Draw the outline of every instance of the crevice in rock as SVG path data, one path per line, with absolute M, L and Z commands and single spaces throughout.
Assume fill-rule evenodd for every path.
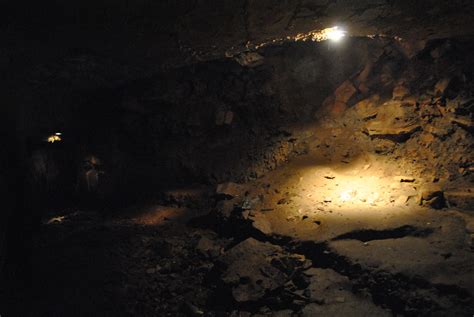
M 399 273 L 392 273 L 385 271 L 371 270 L 351 261 L 347 258 L 336 253 L 330 249 L 327 242 L 298 241 L 289 237 L 274 235 L 266 235 L 251 226 L 251 221 L 247 220 L 234 221 L 225 228 L 221 227 L 218 233 L 236 239 L 227 247 L 230 249 L 239 243 L 250 238 L 280 246 L 291 254 L 300 254 L 312 261 L 312 266 L 316 268 L 331 269 L 340 274 L 349 278 L 353 284 L 352 292 L 356 294 L 366 292 L 371 293 L 372 301 L 378 306 L 389 309 L 394 313 L 409 316 L 416 316 L 444 310 L 439 299 L 443 298 L 453 304 L 459 312 L 466 311 L 473 308 L 471 296 L 468 291 L 458 286 L 432 283 L 421 277 L 412 277 Z M 433 233 L 432 229 L 423 229 L 407 225 L 388 230 L 359 230 L 338 236 L 332 240 L 355 239 L 365 242 L 373 240 L 396 239 L 408 236 L 425 237 Z M 238 309 L 255 312 L 264 305 L 273 309 L 290 309 L 296 311 L 302 308 L 294 303 L 292 294 L 282 287 L 267 293 L 260 301 L 240 303 L 233 302 L 232 306 Z M 299 299 L 307 304 L 311 302 L 308 297 Z M 224 296 L 219 290 L 219 297 Z M 226 285 L 220 285 L 225 289 Z
M 353 292 L 357 293 L 363 290 L 368 290 L 375 304 L 390 309 L 395 313 L 410 316 L 416 316 L 429 314 L 442 308 L 437 299 L 444 298 L 449 298 L 456 310 L 463 311 L 467 311 L 474 308 L 472 304 L 472 297 L 469 292 L 462 288 L 454 285 L 434 284 L 420 277 L 410 277 L 400 273 L 395 274 L 385 271 L 377 271 L 364 268 L 360 265 L 355 263 L 351 263 L 347 258 L 336 253 L 329 248 L 326 242 L 318 243 L 310 241 L 305 241 L 301 242 L 295 242 L 291 248 L 292 251 L 304 255 L 312 260 L 313 266 L 318 268 L 331 269 L 342 275 L 346 276 L 354 283 Z M 422 292 L 418 292 L 421 288 Z
M 426 237 L 432 234 L 433 230 L 429 228 L 418 228 L 413 226 L 407 225 L 406 225 L 392 229 L 382 230 L 375 230 L 369 229 L 352 231 L 338 236 L 333 239 L 334 241 L 339 240 L 345 240 L 349 239 L 358 240 L 364 242 L 375 240 L 398 239 L 409 236 L 418 237 Z

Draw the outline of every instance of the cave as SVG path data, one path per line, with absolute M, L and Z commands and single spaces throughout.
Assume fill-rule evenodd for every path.
M 189 0 L 167 1 L 138 0 L 22 1 L 0 3 L 1 21 L 0 71 L 4 90 L 1 101 L 2 169 L 0 179 L 3 206 L 0 215 L 0 316 L 227 316 L 231 317 L 272 316 L 471 316 L 474 312 L 474 52 L 474 2 L 462 0 L 361 0 L 357 1 L 297 0 Z

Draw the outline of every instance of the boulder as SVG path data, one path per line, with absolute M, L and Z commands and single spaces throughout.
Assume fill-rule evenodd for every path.
M 342 84 L 335 90 L 335 101 L 340 103 L 347 104 L 350 99 L 356 94 L 357 90 L 351 81 L 347 80 Z
M 241 196 L 243 193 L 243 186 L 236 183 L 230 182 L 226 183 L 224 183 L 218 184 L 216 190 L 216 194 L 219 198 L 228 199 L 232 199 Z
M 372 137 L 381 138 L 385 138 L 396 141 L 404 141 L 408 139 L 414 132 L 420 130 L 421 126 L 416 123 L 408 123 L 404 125 L 395 126 L 391 125 L 387 125 L 383 120 L 372 122 L 366 125 L 365 130 L 368 135 Z
M 259 54 L 255 52 L 246 52 L 239 54 L 235 59 L 241 66 L 248 67 L 256 67 L 262 65 L 264 62 L 264 57 Z
M 288 276 L 271 264 L 272 260 L 282 254 L 283 250 L 278 246 L 273 245 L 267 242 L 261 242 L 252 238 L 250 238 L 235 246 L 218 259 L 226 268 L 221 277 L 222 281 L 232 289 L 233 298 L 238 302 L 256 301 L 262 298 L 268 292 L 276 289 L 284 285 L 288 280 Z
M 436 209 L 440 209 L 444 207 L 445 205 L 444 193 L 440 186 L 435 184 L 430 184 L 422 187 L 420 193 L 419 200 L 421 205 L 423 205 L 431 207 Z
M 374 138 L 382 138 L 389 139 L 393 141 L 401 142 L 407 140 L 415 132 L 421 129 L 421 126 L 414 111 L 413 107 L 407 106 L 403 103 L 399 101 L 388 101 L 378 108 L 377 117 L 366 124 L 364 128 L 365 133 Z

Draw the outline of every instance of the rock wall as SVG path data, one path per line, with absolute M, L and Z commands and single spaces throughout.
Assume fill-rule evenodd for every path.
M 113 82 L 114 75 L 98 77 L 101 64 L 86 63 L 90 68 L 71 68 L 65 78 L 75 84 L 55 90 L 56 97 L 37 104 L 36 130 L 46 130 L 51 121 L 64 132 L 64 142 L 74 174 L 88 155 L 96 155 L 102 162 L 101 184 L 104 196 L 139 197 L 155 194 L 162 187 L 170 187 L 185 183 L 216 183 L 226 181 L 244 181 L 257 178 L 299 154 L 306 153 L 309 142 L 314 137 L 315 125 L 353 129 L 369 151 L 402 159 L 415 160 L 419 167 L 416 172 L 435 179 L 457 179 L 456 173 L 471 174 L 470 154 L 472 123 L 472 109 L 470 105 L 472 68 L 466 54 L 472 44 L 446 40 L 408 47 L 399 42 L 385 39 L 353 38 L 337 47 L 324 43 L 298 43 L 263 48 L 242 58 L 206 62 L 158 73 L 153 76 L 127 83 Z M 60 82 L 62 74 L 54 71 L 54 66 L 45 65 L 42 70 L 48 74 L 48 83 Z M 83 56 L 81 64 L 91 60 Z M 41 112 L 45 105 L 51 110 Z

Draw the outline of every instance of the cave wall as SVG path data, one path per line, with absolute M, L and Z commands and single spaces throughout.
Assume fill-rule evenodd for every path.
M 311 132 L 300 128 L 314 120 L 317 110 L 328 95 L 347 78 L 359 73 L 371 55 L 366 52 L 380 48 L 385 42 L 365 39 L 354 39 L 338 48 L 326 44 L 302 43 L 266 48 L 260 52 L 262 61 L 257 65 L 241 65 L 236 60 L 228 59 L 213 61 L 166 71 L 151 77 L 121 85 L 117 88 L 103 88 L 87 93 L 87 97 L 78 98 L 75 93 L 67 102 L 73 110 L 72 115 L 58 107 L 57 117 L 68 118 L 58 126 L 64 126 L 65 142 L 72 138 L 76 153 L 84 156 L 92 153 L 103 159 L 107 178 L 110 186 L 126 195 L 155 191 L 161 187 L 193 182 L 212 183 L 227 181 L 243 181 L 255 178 L 283 163 L 291 157 L 306 152 L 305 139 L 311 137 Z
M 433 98 L 444 100 L 471 91 L 467 84 L 473 74 L 465 54 L 470 48 L 469 42 L 443 40 L 408 48 L 399 42 L 384 38 L 352 38 L 338 46 L 325 43 L 302 42 L 263 48 L 255 53 L 248 53 L 251 61 L 239 59 L 222 59 L 166 70 L 138 80 L 122 82 L 116 79 L 123 69 L 117 68 L 116 73 L 101 72 L 106 62 L 97 57 L 82 55 L 39 67 L 32 82 L 37 95 L 29 95 L 28 112 L 30 138 L 37 139 L 57 130 L 65 133 L 62 145 L 46 145 L 45 150 L 53 152 L 51 161 L 61 161 L 60 168 L 69 171 L 59 188 L 71 192 L 76 192 L 85 157 L 93 155 L 100 160 L 102 196 L 112 199 L 132 200 L 156 195 L 161 189 L 193 183 L 241 182 L 257 178 L 299 154 L 306 153 L 311 140 L 316 138 L 314 125 L 346 128 L 346 123 L 364 137 L 364 126 L 342 118 L 365 103 L 377 108 L 392 99 L 392 108 L 404 108 L 407 102 L 400 99 L 409 98 L 415 109 L 422 103 L 429 109 L 437 106 Z M 384 138 L 368 137 L 366 148 L 375 153 L 396 153 L 407 158 L 406 148 Z M 445 95 L 438 96 L 434 88 L 444 77 L 451 80 Z M 417 110 L 409 114 L 417 120 L 425 115 Z M 417 142 L 403 140 L 414 147 L 419 147 Z M 459 150 L 460 156 L 467 151 L 464 147 Z

